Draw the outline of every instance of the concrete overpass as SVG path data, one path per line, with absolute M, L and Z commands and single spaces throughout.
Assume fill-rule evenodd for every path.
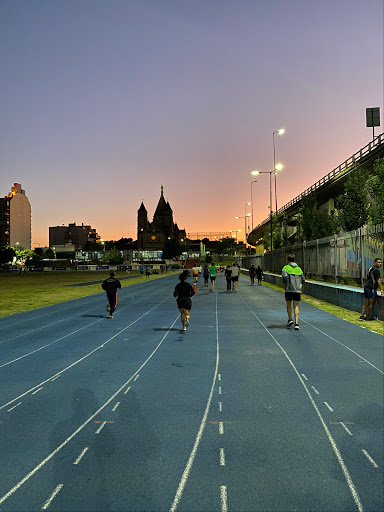
M 277 214 L 281 217 L 284 212 L 288 215 L 288 222 L 290 239 L 293 241 L 296 231 L 296 220 L 301 207 L 303 198 L 314 192 L 316 195 L 320 209 L 326 209 L 330 212 L 334 207 L 334 201 L 344 190 L 344 186 L 347 179 L 351 172 L 363 165 L 372 168 L 374 161 L 379 158 L 384 158 L 384 132 L 374 138 L 371 142 L 362 148 L 318 181 L 290 201 L 278 210 Z M 247 238 L 248 244 L 263 250 L 263 239 L 266 233 L 270 233 L 270 218 L 268 217 L 252 230 Z

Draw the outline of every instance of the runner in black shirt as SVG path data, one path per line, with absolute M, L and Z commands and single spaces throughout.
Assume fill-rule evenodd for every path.
M 379 258 L 374 259 L 374 266 L 370 268 L 368 272 L 366 284 L 364 288 L 364 295 L 366 299 L 361 312 L 360 320 L 366 320 L 366 319 L 364 315 L 367 308 L 369 307 L 369 317 L 367 320 L 376 320 L 378 318 L 373 316 L 374 303 L 377 296 L 377 289 L 379 288 L 383 296 L 383 290 L 380 275 L 380 268 L 382 264 L 382 260 Z
M 188 271 L 185 271 L 179 276 L 180 282 L 175 288 L 173 296 L 177 298 L 177 304 L 180 311 L 180 315 L 182 326 L 182 330 L 186 332 L 186 329 L 189 325 L 190 312 L 192 305 L 191 298 L 194 294 L 193 288 L 186 280 L 188 276 Z
M 106 279 L 102 284 L 102 287 L 106 292 L 109 303 L 106 308 L 109 313 L 108 318 L 113 319 L 113 312 L 115 311 L 117 303 L 117 288 L 121 288 L 121 284 L 119 280 L 115 278 L 115 272 L 111 270 L 110 274 L 110 278 Z

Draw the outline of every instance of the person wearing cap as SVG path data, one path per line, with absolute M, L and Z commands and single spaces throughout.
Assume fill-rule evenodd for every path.
M 115 311 L 117 304 L 117 289 L 120 288 L 121 290 L 121 284 L 119 280 L 115 278 L 115 271 L 110 271 L 110 277 L 102 283 L 102 287 L 106 292 L 109 303 L 106 308 L 109 313 L 108 318 L 111 319 L 113 318 L 113 312 Z

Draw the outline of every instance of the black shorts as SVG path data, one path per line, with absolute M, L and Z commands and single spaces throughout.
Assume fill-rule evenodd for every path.
M 189 310 L 191 310 L 192 304 L 190 297 L 178 297 L 177 300 L 177 305 L 179 309 L 183 308 Z
M 233 282 L 238 281 L 238 276 L 233 276 L 232 279 Z
M 210 280 L 213 281 L 215 281 L 216 276 L 210 276 Z
M 300 293 L 290 292 L 285 292 L 285 300 L 290 301 L 300 301 L 301 299 L 301 295 Z

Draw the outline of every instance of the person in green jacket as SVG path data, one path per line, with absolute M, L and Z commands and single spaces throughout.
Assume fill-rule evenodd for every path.
M 210 291 L 212 292 L 214 291 L 216 275 L 217 273 L 217 268 L 212 261 L 210 268 L 209 266 L 210 282 Z
M 306 281 L 302 269 L 295 262 L 295 255 L 290 253 L 287 257 L 288 264 L 282 268 L 282 274 L 285 290 L 285 296 L 288 318 L 287 327 L 291 327 L 294 323 L 294 330 L 299 330 L 299 303 L 303 289 L 303 283 Z M 293 304 L 294 317 L 295 319 L 293 323 L 292 317 L 292 302 Z

